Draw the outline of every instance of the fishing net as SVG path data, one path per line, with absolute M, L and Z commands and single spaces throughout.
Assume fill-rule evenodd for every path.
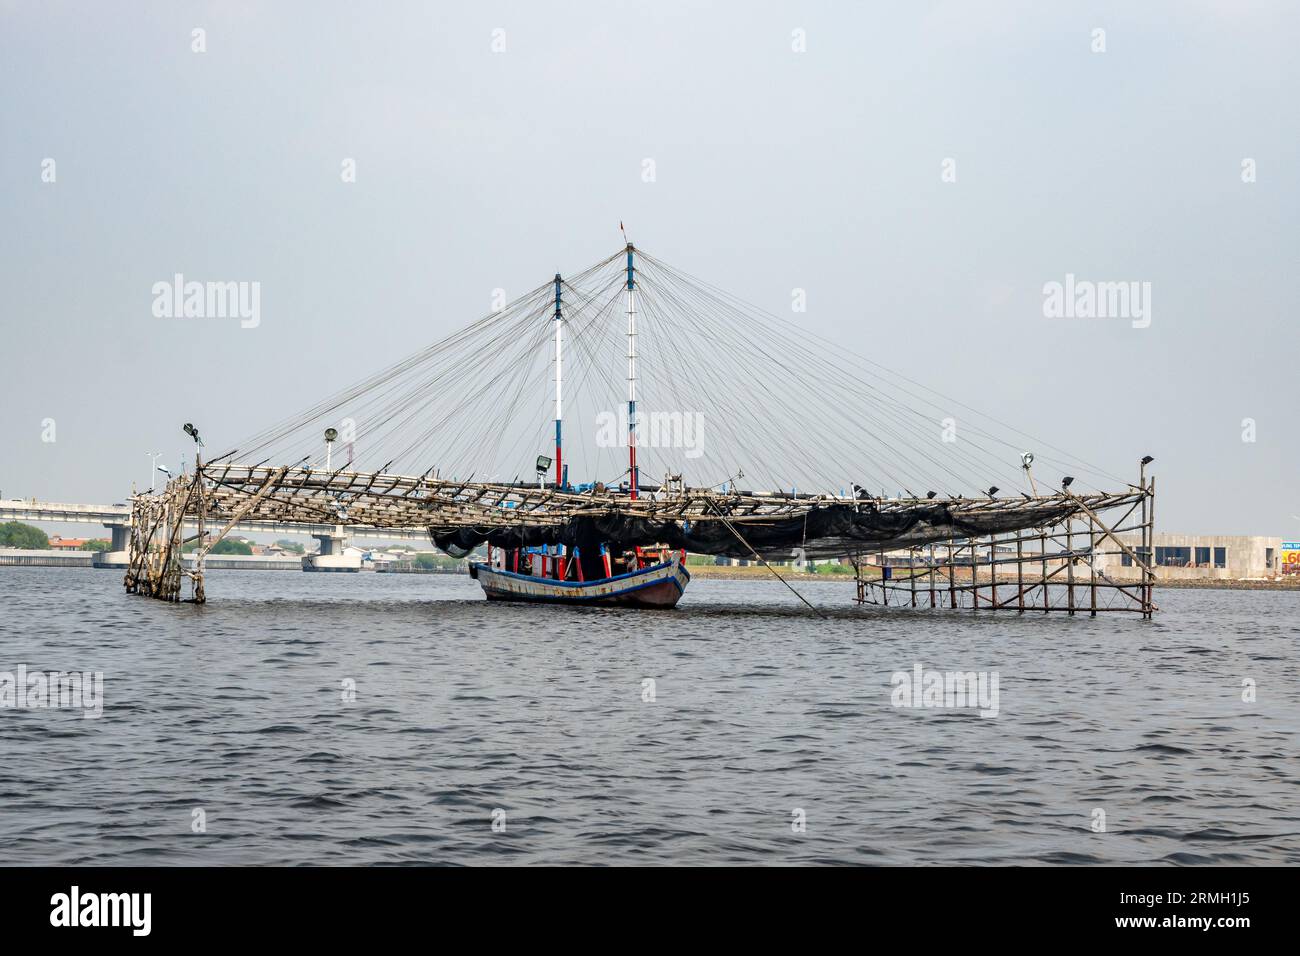
M 521 524 L 496 528 L 429 529 L 434 545 L 454 556 L 463 557 L 483 544 L 506 549 L 558 544 L 590 553 L 604 543 L 615 551 L 660 544 L 694 553 L 752 559 L 754 551 L 768 560 L 783 560 L 800 551 L 810 558 L 911 547 L 958 538 L 970 538 L 1053 524 L 1078 510 L 1069 501 L 1027 502 L 1022 506 L 983 511 L 957 512 L 945 502 L 883 509 L 874 502 L 817 506 L 800 515 L 740 523 L 725 519 L 686 521 L 645 519 L 617 513 L 577 516 L 555 525 Z

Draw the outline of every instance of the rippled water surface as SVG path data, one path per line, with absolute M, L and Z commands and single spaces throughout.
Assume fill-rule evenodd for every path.
M 1162 591 L 1156 621 L 855 609 L 850 584 L 827 583 L 800 588 L 832 616 L 814 619 L 779 584 L 695 580 L 676 612 L 573 610 L 487 604 L 467 576 L 210 572 L 207 606 L 171 606 L 123 594 L 118 573 L 86 569 L 4 568 L 0 570 L 0 669 L 92 670 L 104 673 L 104 714 L 97 721 L 69 711 L 0 709 L 0 832 L 6 862 L 23 864 L 380 863 L 1300 863 L 1300 776 L 1298 772 L 1300 592 Z M 918 664 L 927 669 L 998 672 L 999 714 L 987 719 L 973 711 L 893 708 L 890 676 Z M 806 813 L 806 833 L 792 832 L 795 808 Z M 1255 681 L 1257 701 L 1242 701 L 1246 678 Z M 196 808 L 205 815 L 206 832 L 192 832 Z M 1097 809 L 1105 812 L 1105 832 L 1092 832 Z M 505 832 L 491 827 L 497 809 L 504 810 Z M 642 700 L 646 679 L 654 679 L 654 701 Z

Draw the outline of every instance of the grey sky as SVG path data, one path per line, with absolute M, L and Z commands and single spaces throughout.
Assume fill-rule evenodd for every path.
M 0 369 L 0 494 L 57 500 L 119 501 L 148 474 L 148 450 L 175 464 L 184 420 L 200 421 L 213 446 L 236 440 L 487 312 L 495 287 L 515 294 L 616 250 L 618 220 L 654 255 L 1125 476 L 1144 452 L 1157 456 L 1162 530 L 1300 536 L 1294 385 L 1300 341 L 1294 314 L 1300 157 L 1295 105 L 1300 11 L 1285 3 L 714 3 L 419 4 L 413 3 L 0 3 Z M 151 286 L 174 275 L 261 282 L 261 325 L 154 318 Z M 1151 282 L 1152 323 L 1143 330 L 1122 319 L 1045 319 L 1042 286 L 1066 277 Z M 790 314 L 794 287 L 807 289 L 808 313 Z M 341 183 L 340 163 L 355 157 L 357 182 Z M 206 53 L 191 52 L 193 28 L 206 29 Z M 1257 182 L 1242 182 L 1242 159 L 1256 161 Z M 42 182 L 43 159 L 56 160 L 57 181 Z M 956 183 L 940 180 L 947 157 L 956 159 Z M 1092 53 L 1094 28 L 1105 29 L 1106 52 Z M 806 30 L 806 53 L 792 50 L 793 30 Z M 1256 421 L 1256 442 L 1242 441 L 1244 418 Z M 643 182 L 642 159 L 655 160 L 656 181 Z M 56 421 L 56 441 L 42 441 L 43 419 Z M 505 52 L 492 52 L 495 28 L 504 29 Z

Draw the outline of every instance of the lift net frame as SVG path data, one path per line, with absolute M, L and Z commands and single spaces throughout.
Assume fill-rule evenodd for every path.
M 955 538 L 914 547 L 852 556 L 858 603 L 914 609 L 982 610 L 1096 615 L 1105 612 L 1137 613 L 1148 620 L 1158 608 L 1152 599 L 1156 579 L 1153 547 L 1156 479 L 1144 475 L 1120 509 L 1103 515 L 1066 489 L 1061 494 L 1079 504 L 1077 509 L 1062 519 L 1046 525 L 978 538 Z M 1108 556 L 1119 556 L 1123 574 L 1097 566 Z

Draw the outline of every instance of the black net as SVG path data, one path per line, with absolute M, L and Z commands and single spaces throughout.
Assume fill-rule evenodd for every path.
M 662 545 L 695 553 L 741 558 L 752 558 L 751 547 L 765 559 L 784 560 L 798 549 L 807 557 L 834 557 L 857 553 L 911 547 L 958 538 L 977 537 L 1054 524 L 1078 509 L 1069 501 L 1027 502 L 1022 506 L 955 513 L 948 504 L 925 504 L 883 510 L 873 503 L 824 505 L 796 516 L 767 519 L 761 522 L 653 520 L 614 513 L 574 517 L 561 524 L 537 525 L 522 524 L 497 528 L 429 528 L 434 545 L 451 555 L 462 558 L 484 543 L 505 549 L 560 544 L 589 553 L 603 544 L 618 552 L 636 546 Z

